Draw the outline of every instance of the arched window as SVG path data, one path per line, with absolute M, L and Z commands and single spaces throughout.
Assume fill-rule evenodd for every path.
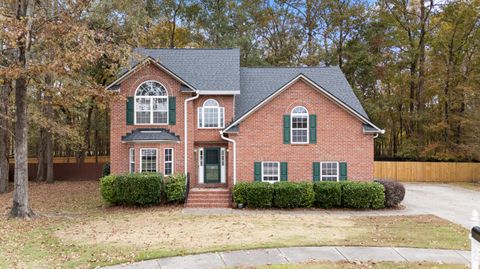
M 219 106 L 219 104 L 216 100 L 212 99 L 207 99 L 203 104 L 203 106 L 198 108 L 198 128 L 224 128 L 224 108 Z
M 308 143 L 309 136 L 308 131 L 309 133 L 309 116 L 308 112 L 306 108 L 302 106 L 297 106 L 292 110 L 291 115 L 291 140 L 293 144 L 304 144 Z
M 146 81 L 137 88 L 135 95 L 135 124 L 168 124 L 168 95 L 167 91 L 164 86 L 159 83 L 155 81 Z

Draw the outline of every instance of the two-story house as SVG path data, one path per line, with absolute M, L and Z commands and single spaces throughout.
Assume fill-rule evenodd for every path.
M 372 123 L 341 71 L 338 67 L 306 67 L 284 68 L 273 67 L 249 68 L 240 67 L 240 49 L 136 49 L 135 53 L 142 56 L 113 83 L 107 87 L 122 96 L 111 104 L 111 173 L 146 172 L 158 172 L 168 175 L 175 173 L 190 173 L 191 192 L 186 206 L 230 206 L 230 188 L 238 181 L 254 181 L 276 182 L 286 180 L 290 181 L 351 180 L 373 180 L 373 139 L 384 131 Z

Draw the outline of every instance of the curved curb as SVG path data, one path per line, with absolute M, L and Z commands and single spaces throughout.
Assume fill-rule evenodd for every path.
M 434 249 L 391 247 L 331 247 L 292 247 L 218 252 L 172 257 L 143 261 L 135 263 L 105 267 L 111 269 L 141 269 L 150 268 L 163 269 L 176 268 L 174 269 L 187 268 L 207 269 L 243 266 L 258 266 L 270 264 L 294 264 L 311 261 L 339 262 L 342 261 L 372 261 L 379 262 L 383 261 L 392 262 L 427 262 L 451 264 L 468 264 L 470 259 L 470 251 Z

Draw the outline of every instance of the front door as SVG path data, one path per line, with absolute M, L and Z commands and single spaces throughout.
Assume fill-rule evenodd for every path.
M 204 182 L 207 183 L 220 183 L 221 174 L 220 173 L 220 148 L 205 148 L 204 159 L 205 166 L 204 169 Z

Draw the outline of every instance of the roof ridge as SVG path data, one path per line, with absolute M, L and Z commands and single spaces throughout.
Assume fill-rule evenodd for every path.
M 298 67 L 290 66 L 251 66 L 247 67 L 240 67 L 243 69 L 308 69 L 325 68 L 338 68 L 338 66 L 296 66 Z
M 137 47 L 133 49 L 135 50 L 139 49 L 148 50 L 238 50 L 241 49 L 236 47 L 222 48 L 151 48 Z

